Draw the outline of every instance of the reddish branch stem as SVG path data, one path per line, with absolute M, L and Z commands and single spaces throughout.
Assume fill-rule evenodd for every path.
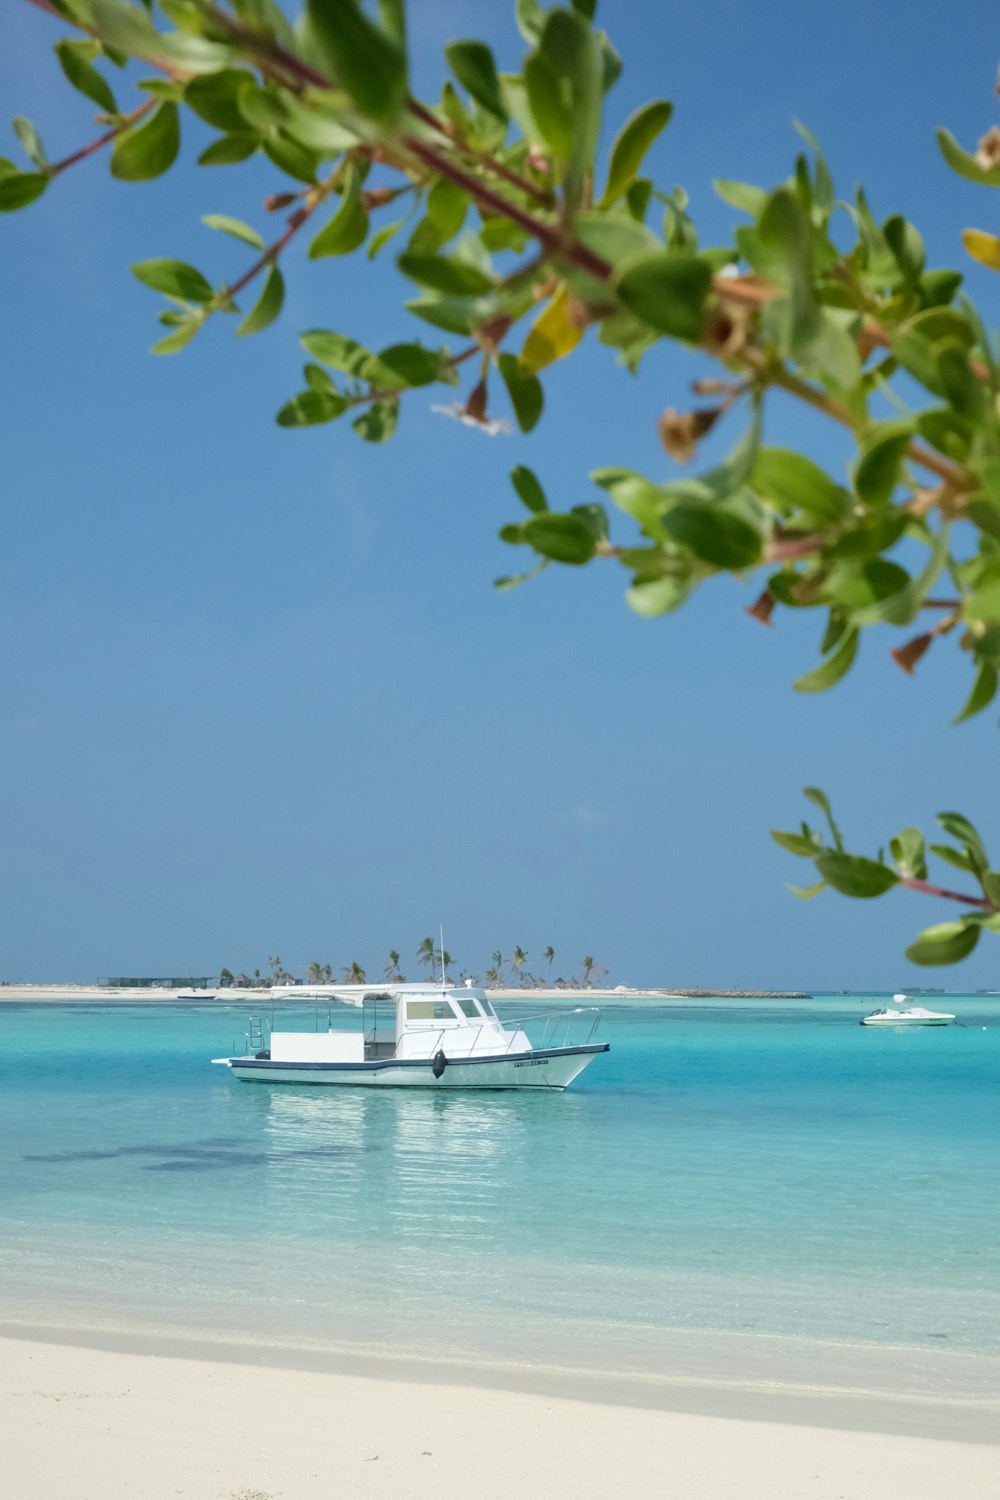
M 900 884 L 917 892 L 977 907 L 993 913 L 1000 910 L 994 903 L 984 897 L 978 897 L 954 891 L 934 885 L 926 881 L 910 877 L 900 877 Z
M 88 145 L 51 166 L 50 175 L 55 176 L 71 166 L 93 154 L 121 134 L 153 109 L 158 101 L 152 97 L 128 114 L 122 117 L 119 123 L 105 134 Z M 31 3 L 38 3 L 38 0 L 31 0 Z

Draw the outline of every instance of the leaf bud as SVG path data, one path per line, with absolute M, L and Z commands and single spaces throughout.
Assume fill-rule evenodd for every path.
M 980 139 L 975 156 L 976 162 L 985 170 L 989 170 L 1000 164 L 1000 127 L 994 126 Z
M 890 655 L 903 670 L 912 676 L 916 664 L 928 650 L 934 639 L 933 633 L 928 632 L 915 637 L 900 648 L 894 648 L 890 651 Z
M 300 194 L 293 192 L 284 193 L 271 195 L 264 200 L 263 206 L 265 211 L 272 212 L 280 211 L 295 202 Z
M 776 600 L 769 590 L 765 589 L 751 607 L 746 608 L 744 612 L 750 617 L 767 626 L 773 625 L 771 617 L 776 604 Z
M 672 408 L 667 408 L 658 419 L 658 430 L 661 441 L 669 456 L 680 465 L 687 464 L 695 457 L 698 442 L 709 433 L 724 411 L 723 406 L 680 413 Z

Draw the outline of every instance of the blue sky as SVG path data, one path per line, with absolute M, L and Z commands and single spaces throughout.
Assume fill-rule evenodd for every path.
M 680 351 L 658 347 L 635 381 L 590 341 L 548 380 L 546 417 L 533 435 L 487 438 L 429 412 L 434 395 L 410 397 L 394 442 L 374 449 L 340 426 L 289 434 L 272 415 L 300 386 L 299 330 L 329 326 L 375 347 L 411 335 L 394 266 L 290 257 L 287 310 L 267 334 L 239 341 L 220 323 L 177 359 L 150 359 L 158 300 L 128 275 L 130 261 L 172 254 L 232 281 L 246 263 L 241 247 L 201 226 L 202 212 L 230 212 L 268 229 L 260 200 L 286 181 L 265 163 L 214 172 L 194 167 L 200 133 L 188 129 L 182 165 L 157 183 L 117 185 L 100 157 L 67 172 L 41 202 L 1 226 L 4 276 L 2 779 L 0 978 L 36 980 L 259 967 L 277 950 L 291 967 L 356 960 L 377 972 L 390 946 L 408 958 L 440 919 L 459 962 L 480 970 L 493 947 L 557 948 L 556 971 L 568 975 L 592 952 L 624 983 L 831 987 L 995 984 L 993 940 L 957 971 L 914 971 L 901 954 L 916 929 L 949 914 L 924 898 L 797 903 L 784 888 L 809 870 L 771 845 L 767 829 L 797 822 L 804 783 L 827 788 L 855 845 L 871 851 L 900 827 L 957 805 L 996 837 L 997 712 L 950 730 L 968 684 L 950 649 L 937 650 L 910 681 L 887 659 L 888 637 L 869 636 L 854 674 L 828 696 L 797 696 L 790 681 L 816 661 L 818 622 L 785 617 L 768 632 L 742 614 L 753 587 L 722 579 L 676 617 L 643 622 L 627 609 L 612 565 L 556 571 L 509 595 L 491 585 L 521 561 L 495 534 L 519 510 L 506 477 L 516 462 L 533 466 L 558 503 L 590 499 L 589 469 L 620 463 L 666 478 L 654 422 L 664 405 L 683 406 L 696 365 Z M 687 187 L 704 244 L 724 239 L 734 216 L 710 191 L 716 175 L 771 185 L 787 174 L 798 145 L 791 120 L 803 119 L 823 143 L 842 194 L 861 179 L 878 216 L 901 210 L 922 228 L 932 264 L 959 264 L 961 228 L 988 221 L 993 200 L 944 168 L 932 134 L 944 122 L 968 145 L 994 123 L 994 5 L 959 0 L 947 17 L 925 0 L 818 7 L 791 0 L 685 7 L 635 2 L 601 9 L 626 65 L 607 107 L 611 128 L 648 97 L 671 97 L 676 117 L 651 158 L 658 182 Z M 26 4 L 6 15 L 0 86 L 6 115 L 29 114 L 56 158 L 92 139 L 91 106 L 65 86 L 50 51 L 60 28 Z M 440 86 L 440 46 L 463 34 L 489 39 L 502 66 L 516 66 L 522 46 L 506 7 L 467 3 L 412 5 L 416 83 L 429 94 Z M 774 402 L 767 439 L 804 446 L 836 472 L 846 450 L 820 419 Z M 989 313 L 996 283 L 971 267 L 967 284 Z

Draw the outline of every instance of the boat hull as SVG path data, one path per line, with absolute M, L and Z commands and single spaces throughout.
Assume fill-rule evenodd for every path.
M 860 1023 L 866 1026 L 880 1026 L 897 1028 L 903 1026 L 909 1027 L 918 1026 L 943 1026 L 951 1024 L 956 1018 L 951 1015 L 939 1015 L 923 1017 L 914 1017 L 903 1015 L 866 1016 Z
M 508 1055 L 454 1058 L 436 1073 L 433 1058 L 389 1059 L 357 1063 L 273 1062 L 267 1058 L 223 1058 L 237 1079 L 247 1082 L 321 1086 L 430 1088 L 437 1089 L 523 1089 L 562 1090 L 572 1083 L 598 1054 L 609 1051 L 609 1043 L 573 1047 L 544 1049 Z

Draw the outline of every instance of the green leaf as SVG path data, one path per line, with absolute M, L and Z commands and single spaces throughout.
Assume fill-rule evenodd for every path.
M 91 63 L 89 59 L 96 49 L 91 41 L 82 42 L 65 39 L 57 43 L 54 49 L 64 74 L 72 86 L 109 114 L 114 115 L 118 113 L 115 97 L 108 83 Z
M 564 564 L 581 565 L 588 563 L 594 556 L 596 548 L 595 538 L 591 529 L 582 519 L 572 515 L 546 512 L 534 515 L 523 525 L 524 538 L 541 555 Z
M 832 525 L 843 519 L 850 502 L 847 492 L 806 456 L 791 450 L 764 447 L 759 451 L 750 479 L 751 486 L 759 495 L 777 502 L 785 510 L 801 510 L 821 523 Z
M 626 601 L 636 613 L 645 618 L 657 617 L 677 609 L 690 595 L 694 581 L 688 576 L 638 577 L 626 592 Z
M 535 52 L 526 59 L 523 76 L 530 109 L 545 146 L 560 160 L 567 162 L 573 150 L 574 138 L 574 114 L 571 92 L 565 80 L 548 56 L 541 52 Z
M 254 75 L 243 69 L 224 68 L 218 71 L 193 78 L 185 86 L 185 101 L 195 114 L 207 123 L 227 133 L 242 134 L 246 129 L 246 123 L 238 102 L 240 94 L 247 86 L 255 86 Z
M 767 203 L 768 195 L 763 189 L 737 181 L 717 178 L 713 183 L 714 190 L 725 202 L 742 211 L 749 213 L 756 219 L 763 211 Z
M 574 11 L 557 8 L 548 12 L 539 44 L 541 56 L 548 61 L 568 86 L 572 118 L 571 145 L 568 153 L 569 167 L 564 187 L 567 199 L 573 206 L 579 201 L 584 173 L 591 169 L 600 131 L 603 87 L 602 51 L 599 39 L 586 20 Z
M 171 355 L 180 351 L 193 340 L 202 325 L 202 320 L 198 318 L 188 318 L 183 321 L 174 332 L 152 346 L 149 352 L 159 356 Z
M 965 706 L 951 723 L 958 724 L 981 712 L 993 699 L 996 694 L 998 685 L 998 669 L 994 663 L 987 660 L 980 663 L 975 681 Z
M 16 171 L 4 173 L 0 178 L 0 212 L 16 211 L 30 204 L 44 193 L 50 180 L 49 174 L 39 173 L 24 173 Z
M 771 837 L 780 847 L 798 857 L 813 858 L 821 851 L 821 847 L 811 836 L 778 830 L 771 830 Z
M 17 117 L 12 122 L 14 130 L 24 150 L 35 167 L 40 171 L 45 172 L 49 166 L 48 160 L 40 138 L 34 126 L 26 119 L 22 117 Z
M 786 883 L 786 888 L 799 899 L 804 900 L 808 900 L 812 899 L 827 888 L 827 882 L 824 880 L 807 887 L 800 887 Z
M 843 678 L 848 672 L 853 664 L 857 653 L 859 633 L 856 629 L 848 629 L 843 634 L 836 650 L 816 668 L 796 680 L 793 684 L 794 688 L 801 692 L 819 692 L 828 690 Z
M 339 82 L 363 113 L 378 124 L 393 125 L 405 106 L 408 89 L 406 55 L 398 40 L 388 35 L 368 19 L 354 0 L 308 0 L 307 13 L 313 38 Z
M 977 423 L 983 411 L 985 396 L 983 387 L 972 371 L 969 356 L 965 348 L 954 342 L 945 342 L 937 349 L 937 366 L 942 392 L 953 409 L 967 419 Z
M 647 151 L 669 123 L 673 110 L 672 104 L 665 100 L 649 102 L 633 114 L 621 129 L 612 147 L 607 184 L 601 203 L 602 208 L 607 208 L 626 193 L 638 174 Z
M 503 353 L 499 355 L 498 366 L 508 392 L 520 430 L 524 432 L 530 432 L 537 423 L 542 413 L 544 401 L 542 385 L 535 375 L 522 364 L 514 354 Z
M 888 600 L 896 602 L 896 598 L 911 582 L 910 575 L 899 565 L 881 557 L 837 564 L 830 571 L 827 587 L 828 595 L 851 611 L 866 611 L 864 623 L 868 623 L 868 613 Z M 884 618 L 884 611 L 875 609 L 874 618 Z M 904 619 L 897 623 L 909 623 Z
M 894 215 L 883 225 L 883 235 L 907 283 L 911 285 L 917 282 L 923 270 L 925 262 L 925 252 L 922 239 L 916 228 L 900 215 Z
M 895 872 L 885 865 L 867 858 L 834 851 L 828 851 L 816 857 L 816 867 L 827 883 L 839 893 L 852 898 L 867 899 L 881 896 L 898 884 L 899 878 Z
M 618 279 L 616 289 L 620 300 L 648 325 L 675 338 L 694 343 L 700 339 L 704 306 L 710 290 L 712 275 L 709 265 L 697 257 L 661 253 L 643 257 L 629 263 Z
M 913 827 L 904 828 L 895 838 L 890 840 L 890 849 L 901 876 L 925 881 L 927 874 L 925 841 L 922 831 Z
M 370 240 L 367 253 L 369 260 L 374 260 L 383 247 L 400 231 L 406 220 L 400 220 L 395 222 L 384 225 Z
M 503 121 L 507 121 L 507 111 L 503 101 L 494 59 L 489 47 L 478 41 L 457 41 L 445 46 L 445 53 L 452 71 L 474 100 L 491 114 Z
M 369 351 L 352 340 L 330 330 L 311 330 L 300 335 L 300 343 L 307 353 L 324 364 L 353 376 L 358 376 L 365 363 L 372 357 Z
M 599 210 L 584 210 L 577 213 L 574 219 L 574 227 L 578 239 L 588 248 L 614 266 L 629 257 L 643 254 L 660 253 L 661 247 L 650 229 L 629 214 Z
M 931 851 L 947 863 L 967 873 L 972 872 L 973 867 L 968 855 L 965 851 L 956 850 L 946 845 L 933 844 L 929 846 Z
M 937 814 L 939 823 L 946 832 L 963 846 L 970 862 L 970 868 L 976 871 L 988 870 L 989 861 L 980 836 L 977 831 L 964 815 L 952 812 Z
M 469 302 L 460 298 L 436 297 L 429 296 L 410 300 L 403 304 L 406 309 L 429 324 L 446 332 L 463 335 L 472 334 L 475 323 Z
M 430 384 L 439 378 L 442 368 L 442 358 L 440 352 L 428 350 L 417 344 L 399 344 L 390 347 L 369 358 L 359 370 L 360 377 L 375 386 L 392 390 L 398 390 Z
M 187 301 L 202 303 L 211 301 L 214 295 L 213 287 L 198 270 L 186 263 L 169 259 L 152 259 L 131 265 L 130 269 L 140 282 L 154 290 Z
M 117 136 L 113 147 L 110 168 L 113 177 L 127 181 L 147 181 L 157 178 L 169 169 L 178 154 L 180 143 L 180 134 L 177 105 L 163 102 L 145 122 Z
M 284 280 L 281 272 L 276 265 L 272 265 L 269 270 L 257 303 L 236 329 L 236 333 L 241 336 L 250 335 L 262 331 L 273 323 L 279 315 L 284 301 Z
M 535 567 L 518 575 L 501 577 L 494 581 L 494 587 L 499 591 L 509 591 L 532 579 L 540 574 L 550 564 L 548 559 L 543 558 Z
M 668 509 L 661 517 L 661 524 L 673 540 L 687 548 L 703 561 L 721 569 L 738 570 L 752 566 L 761 559 L 762 536 L 750 523 L 734 512 L 710 503 L 683 502 Z
M 974 950 L 981 930 L 976 924 L 960 922 L 946 922 L 931 927 L 923 931 L 915 942 L 905 950 L 906 956 L 910 961 L 924 966 L 947 965 L 961 961 Z
M 792 192 L 786 188 L 780 188 L 770 196 L 758 223 L 757 233 L 761 245 L 779 256 L 786 268 L 791 294 L 788 333 L 789 345 L 793 353 L 803 356 L 820 331 L 821 321 L 811 279 L 811 229 L 804 213 Z
M 596 542 L 604 542 L 608 540 L 609 528 L 607 511 L 604 505 L 598 502 L 591 502 L 571 507 L 570 514 L 580 519 L 589 528 Z
M 403 273 L 420 284 L 435 290 L 454 295 L 478 296 L 492 289 L 493 285 L 491 278 L 475 266 L 456 257 L 430 256 L 404 254 L 398 259 L 398 264 Z
M 323 424 L 337 418 L 346 408 L 346 400 L 335 393 L 318 391 L 311 388 L 301 393 L 283 406 L 277 415 L 277 423 L 284 427 L 299 427 Z
M 515 0 L 515 15 L 516 23 L 524 40 L 533 46 L 538 43 L 545 20 L 545 12 L 537 0 Z
M 469 206 L 469 197 L 460 187 L 444 178 L 439 178 L 432 186 L 427 197 L 427 214 L 440 235 L 435 250 L 458 232 L 464 222 Z
M 961 176 L 983 185 L 1000 186 L 1000 163 L 989 167 L 982 167 L 974 156 L 964 150 L 948 130 L 942 128 L 937 130 L 937 138 L 942 154 L 949 166 Z
M 202 222 L 211 228 L 229 235 L 258 249 L 264 249 L 264 242 L 260 234 L 254 229 L 241 221 L 222 214 L 209 214 L 202 216 Z
M 250 157 L 258 149 L 259 141 L 254 134 L 233 134 L 224 136 L 209 145 L 198 157 L 198 164 L 204 166 L 221 166 L 239 163 Z
M 986 898 L 996 905 L 1000 906 L 1000 872 L 986 871 L 980 873 L 980 878 Z
M 535 514 L 548 513 L 549 509 L 544 491 L 534 472 L 524 466 L 516 466 L 511 473 L 511 480 L 517 494 L 527 508 Z
M 843 853 L 843 840 L 841 832 L 834 819 L 830 801 L 826 793 L 820 788 L 810 786 L 803 788 L 803 795 L 824 813 L 828 823 L 835 848 Z
M 368 214 L 364 202 L 359 174 L 353 166 L 348 170 L 340 203 L 332 218 L 313 239 L 309 248 L 309 259 L 315 259 L 342 255 L 350 253 L 363 243 L 368 231 Z
M 912 435 L 911 425 L 895 422 L 884 422 L 873 428 L 863 444 L 854 479 L 855 489 L 859 497 L 871 506 L 881 506 L 888 503 L 899 480 L 900 468 Z
M 397 425 L 398 413 L 398 401 L 393 400 L 384 402 L 376 402 L 352 423 L 353 429 L 365 440 L 372 443 L 379 443 L 388 440 L 393 434 Z
M 322 154 L 306 148 L 285 129 L 268 133 L 260 138 L 262 149 L 269 159 L 281 170 L 287 173 L 297 181 L 314 184 L 316 180 L 317 170 Z

